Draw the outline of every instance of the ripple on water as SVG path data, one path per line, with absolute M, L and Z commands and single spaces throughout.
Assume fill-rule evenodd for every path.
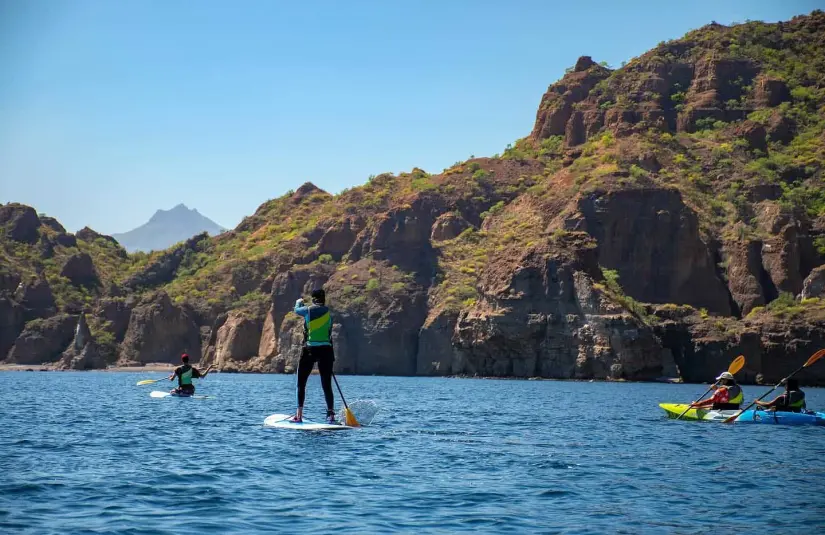
M 598 533 L 813 532 L 825 529 L 825 498 L 820 491 L 825 467 L 825 429 L 721 426 L 666 420 L 656 403 L 693 399 L 697 385 L 574 383 L 366 377 L 340 377 L 348 397 L 374 399 L 381 407 L 380 416 L 369 429 L 334 433 L 299 433 L 262 428 L 265 416 L 294 407 L 294 377 L 219 374 L 201 383 L 199 391 L 215 396 L 215 400 L 150 399 L 146 389 L 135 387 L 136 374 L 88 373 L 34 374 L 0 373 L 0 429 L 0 532 L 237 533 L 263 532 L 340 533 L 457 531 Z M 322 399 L 317 377 L 311 377 L 307 415 L 322 416 Z M 825 390 L 807 390 L 810 406 L 825 406 Z M 716 495 L 711 508 L 700 496 Z

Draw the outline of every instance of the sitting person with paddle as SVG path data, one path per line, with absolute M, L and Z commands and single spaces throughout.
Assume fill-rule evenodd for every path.
M 793 412 L 798 413 L 803 411 L 806 407 L 805 396 L 804 392 L 799 389 L 798 381 L 795 379 L 788 379 L 785 383 L 786 389 L 784 393 L 769 402 L 764 402 L 757 400 L 755 402 L 758 406 L 767 409 L 771 409 L 778 412 Z
M 205 378 L 211 370 L 212 366 L 208 367 L 204 373 L 189 364 L 189 355 L 185 353 L 181 355 L 182 365 L 176 368 L 173 373 L 168 379 L 173 381 L 177 376 L 178 382 L 178 387 L 169 392 L 174 395 L 192 396 L 195 392 L 195 387 L 192 381 L 193 378 Z
M 715 410 L 738 410 L 744 398 L 742 388 L 737 384 L 733 375 L 729 372 L 723 372 L 716 380 L 718 383 L 712 386 L 715 391 L 711 398 L 690 404 L 692 408 L 711 408 Z
M 295 302 L 294 313 L 304 317 L 304 341 L 297 371 L 297 389 L 298 405 L 296 414 L 290 421 L 297 422 L 302 422 L 306 384 L 314 366 L 317 361 L 323 391 L 327 408 L 326 422 L 336 424 L 334 406 L 334 396 L 332 388 L 332 377 L 334 358 L 334 352 L 331 339 L 332 323 L 329 308 L 325 306 L 325 291 L 321 289 L 314 289 L 311 294 L 312 304 L 306 307 L 302 298 Z

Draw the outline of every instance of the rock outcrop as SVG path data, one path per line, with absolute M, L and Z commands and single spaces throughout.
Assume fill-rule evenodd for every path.
M 820 266 L 812 270 L 804 282 L 801 297 L 803 299 L 821 298 L 825 292 L 825 266 Z
M 157 292 L 146 297 L 133 309 L 130 316 L 129 325 L 119 351 L 119 364 L 124 365 L 143 365 L 149 363 L 178 363 L 182 353 L 189 354 L 193 363 L 199 361 L 201 350 L 200 330 L 190 316 L 181 308 L 173 304 L 165 292 Z
M 74 338 L 67 349 L 63 353 L 59 362 L 56 367 L 60 369 L 81 370 L 100 369 L 106 367 L 106 362 L 99 350 L 93 338 L 87 322 L 85 314 L 81 313 L 76 326 Z
M 12 240 L 23 243 L 33 244 L 37 242 L 40 236 L 39 228 L 41 223 L 34 209 L 28 206 L 16 203 L 11 203 L 0 206 L 0 224 L 4 229 L 7 236 Z
M 258 358 L 262 326 L 260 322 L 244 316 L 241 312 L 233 311 L 222 321 L 215 334 L 214 345 L 209 347 L 207 351 L 211 358 L 203 364 L 214 364 L 220 371 L 238 371 L 254 372 L 269 371 L 269 362 L 264 358 Z
M 35 277 L 26 282 L 21 282 L 15 294 L 15 298 L 22 306 L 25 321 L 40 318 L 46 318 L 54 315 L 57 311 L 55 300 L 51 288 L 45 278 Z
M 662 349 L 652 331 L 640 321 L 612 303 L 594 284 L 592 276 L 598 276 L 595 253 L 589 248 L 562 251 L 543 243 L 513 259 L 501 254 L 481 276 L 482 299 L 473 308 L 459 318 L 455 337 L 456 353 L 452 369 L 458 373 L 491 376 L 622 379 L 654 379 L 662 375 L 663 361 Z M 506 266 L 514 264 L 518 266 L 514 271 Z
M 78 317 L 65 314 L 59 314 L 46 319 L 38 319 L 30 321 L 26 324 L 25 328 L 15 341 L 14 345 L 8 354 L 6 362 L 13 364 L 32 364 L 51 363 L 57 361 L 73 339 Z
M 85 253 L 78 253 L 69 257 L 61 270 L 60 275 L 67 278 L 75 285 L 90 287 L 99 285 L 100 282 L 93 262 L 89 254 Z
M 8 297 L 0 296 L 0 360 L 3 360 L 9 350 L 14 344 L 18 336 L 24 328 L 24 313 L 22 307 L 16 302 Z

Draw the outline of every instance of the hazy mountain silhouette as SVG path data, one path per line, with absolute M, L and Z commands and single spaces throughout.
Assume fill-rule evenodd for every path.
M 199 213 L 196 209 L 190 209 L 182 203 L 169 210 L 158 210 L 147 223 L 125 233 L 111 234 L 114 238 L 130 252 L 139 251 L 162 250 L 176 243 L 187 239 L 197 234 L 205 231 L 212 235 L 218 234 L 226 230 L 213 221 Z

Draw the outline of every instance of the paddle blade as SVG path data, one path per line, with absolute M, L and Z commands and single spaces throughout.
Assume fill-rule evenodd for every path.
M 161 381 L 160 379 L 156 380 L 142 380 L 137 382 L 136 385 L 139 386 L 151 384 Z
M 736 374 L 738 372 L 744 367 L 746 359 L 742 354 L 735 359 L 731 363 L 729 367 L 728 372 L 732 374 Z
M 825 356 L 825 349 L 821 349 L 813 354 L 806 362 L 803 367 L 807 367 L 811 365 L 820 359 L 824 356 Z
M 360 427 L 359 423 L 352 412 L 349 408 L 345 408 L 344 412 L 345 418 L 344 418 L 346 426 L 355 427 Z

